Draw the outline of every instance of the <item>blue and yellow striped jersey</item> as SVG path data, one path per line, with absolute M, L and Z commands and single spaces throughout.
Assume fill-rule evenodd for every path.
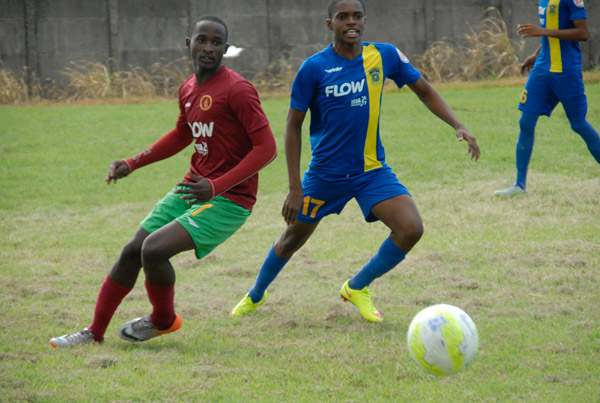
M 542 49 L 534 65 L 548 71 L 557 73 L 582 69 L 581 60 L 581 50 L 577 41 L 562 40 L 555 38 L 542 37 Z M 565 29 L 574 28 L 573 20 L 587 19 L 587 16 L 584 5 L 584 0 L 541 0 L 538 11 L 540 22 L 540 26 L 543 28 L 560 30 Z
M 379 124 L 383 85 L 386 77 L 393 79 L 398 87 L 415 83 L 420 78 L 420 73 L 412 67 L 407 58 L 391 44 L 363 42 L 363 53 L 351 61 L 337 55 L 331 45 L 304 61 L 293 83 L 290 106 L 295 109 L 305 112 L 310 109 L 311 122 L 310 127 L 310 136 L 312 155 L 310 169 L 326 175 L 345 175 L 361 173 L 382 167 L 385 162 L 385 152 L 380 140 Z

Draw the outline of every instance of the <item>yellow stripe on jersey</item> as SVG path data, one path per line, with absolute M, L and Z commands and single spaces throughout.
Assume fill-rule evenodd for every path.
M 363 52 L 363 62 L 369 95 L 369 120 L 364 150 L 364 168 L 365 172 L 382 167 L 382 163 L 377 158 L 377 139 L 381 102 L 381 97 L 383 86 L 383 68 L 381 55 L 374 45 L 369 45 L 364 47 Z
M 562 73 L 562 59 L 560 39 L 551 37 L 548 37 L 550 52 L 550 72 Z M 550 0 L 546 12 L 546 28 L 557 30 L 559 29 L 559 6 L 560 0 Z

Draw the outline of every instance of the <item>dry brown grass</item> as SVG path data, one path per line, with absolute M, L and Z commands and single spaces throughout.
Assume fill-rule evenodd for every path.
M 261 95 L 290 93 L 292 84 L 297 71 L 303 60 L 290 58 L 288 52 L 282 52 L 280 58 L 270 63 L 266 69 L 258 69 L 251 79 L 253 84 Z
M 109 96 L 112 79 L 109 69 L 104 65 L 100 63 L 90 62 L 83 63 L 71 62 L 69 67 L 64 68 L 60 73 L 68 77 L 69 81 L 61 94 L 55 94 L 55 98 L 63 100 L 68 99 L 76 100 L 90 98 L 101 98 Z
M 11 70 L 0 68 L 0 104 L 11 104 L 28 102 L 34 100 L 41 100 L 43 91 L 43 82 L 33 74 L 28 78 L 28 71 L 27 67 L 24 67 L 20 76 Z
M 583 76 L 584 82 L 589 83 L 595 83 L 600 82 L 600 69 L 599 71 L 597 67 L 595 70 L 591 71 L 585 71 L 583 72 Z
M 192 63 L 187 57 L 173 61 L 163 60 L 147 68 L 129 66 L 121 70 L 112 59 L 105 64 L 97 62 L 72 62 L 60 72 L 69 81 L 62 87 L 50 79 L 42 80 L 32 75 L 27 81 L 28 73 L 25 68 L 20 76 L 9 70 L 0 67 L 0 104 L 16 104 L 30 102 L 44 102 L 48 100 L 66 102 L 87 102 L 97 100 L 105 102 L 129 102 L 161 97 L 173 98 L 177 96 L 179 85 L 193 73 Z M 485 17 L 476 29 L 467 23 L 470 32 L 464 35 L 464 42 L 460 44 L 448 39 L 436 42 L 420 56 L 415 59 L 415 65 L 427 80 L 438 83 L 437 88 L 458 86 L 464 88 L 504 85 L 524 85 L 526 78 L 519 75 L 519 57 L 523 50 L 524 42 L 510 39 L 507 34 L 507 28 L 498 9 L 491 7 L 483 11 Z M 246 74 L 262 96 L 289 94 L 297 69 L 303 60 L 291 58 L 289 53 L 284 53 L 264 69 L 258 68 Z M 600 71 L 584 72 L 585 82 L 600 82 Z
M 189 58 L 185 57 L 174 61 L 165 60 L 161 62 L 153 64 L 150 68 L 150 74 L 155 85 L 157 94 L 156 95 L 168 97 L 176 97 L 180 86 L 193 72 L 193 63 Z
M 176 97 L 179 86 L 191 73 L 190 63 L 185 58 L 174 61 L 165 61 L 153 64 L 148 70 L 141 67 L 130 66 L 126 69 L 111 68 L 107 65 L 97 62 L 71 62 L 69 67 L 62 70 L 61 74 L 68 78 L 68 83 L 63 90 L 53 95 L 55 99 L 66 101 L 75 101 L 85 99 L 98 99 L 115 98 L 119 99 L 140 98 L 150 98 L 160 96 Z M 113 60 L 109 64 L 115 64 Z
M 416 66 L 428 80 L 433 82 L 464 81 L 505 78 L 518 76 L 519 72 L 518 60 L 523 48 L 523 41 L 516 41 L 508 38 L 506 26 L 499 11 L 492 7 L 484 10 L 484 15 L 493 14 L 483 19 L 477 30 L 467 23 L 470 32 L 464 35 L 464 44 L 459 44 L 447 39 L 435 42 L 432 46 L 416 59 Z
M 23 76 L 19 77 L 12 71 L 3 68 L 0 72 L 0 103 L 4 104 L 7 103 L 13 103 L 15 100 L 21 102 L 27 98 L 27 86 Z
M 72 62 L 58 73 L 67 78 L 65 86 L 60 86 L 54 81 L 33 79 L 28 86 L 26 69 L 20 77 L 9 69 L 0 69 L 0 104 L 17 104 L 35 101 L 43 103 L 49 100 L 72 103 L 87 102 L 97 100 L 111 102 L 126 102 L 159 97 L 173 98 L 177 96 L 179 87 L 193 72 L 193 64 L 187 57 L 173 61 L 165 60 L 155 63 L 147 69 L 140 67 L 129 66 L 125 69 L 119 69 L 114 60 L 109 60 L 106 64 L 98 62 Z M 273 62 L 264 70 L 259 70 L 253 74 L 252 82 L 261 94 L 278 94 L 289 92 L 297 69 L 301 61 L 290 62 L 283 54 L 280 59 Z

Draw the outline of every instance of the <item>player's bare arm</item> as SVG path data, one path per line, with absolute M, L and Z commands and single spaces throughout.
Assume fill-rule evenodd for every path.
M 176 185 L 184 187 L 187 189 L 176 189 L 172 192 L 183 195 L 179 198 L 182 200 L 186 200 L 188 205 L 192 205 L 198 203 L 202 203 L 211 200 L 212 196 L 212 187 L 209 180 L 203 177 L 190 172 L 189 175 L 194 182 L 180 182 Z
M 300 173 L 300 161 L 302 141 L 301 136 L 302 130 L 302 126 L 306 113 L 290 107 L 288 114 L 286 123 L 285 142 L 286 161 L 288 169 L 289 191 L 282 209 L 282 215 L 285 221 L 289 225 L 294 224 L 296 217 L 302 206 L 303 202 L 303 194 Z
M 468 153 L 472 161 L 477 161 L 480 156 L 480 150 L 475 138 L 458 119 L 450 107 L 433 87 L 421 76 L 415 83 L 409 86 L 411 89 L 428 108 L 433 113 L 439 118 L 454 128 L 456 132 L 456 136 L 459 141 L 467 140 L 468 146 Z
M 130 172 L 129 168 L 126 163 L 122 160 L 116 160 L 111 163 L 109 167 L 107 175 L 105 179 L 106 183 L 110 184 L 112 180 L 115 184 L 117 180 L 127 176 Z
M 540 26 L 532 24 L 524 24 L 518 26 L 517 31 L 518 35 L 522 38 L 533 37 L 539 37 L 543 36 L 557 38 L 562 40 L 581 41 L 587 41 L 589 37 L 589 33 L 587 24 L 587 20 L 583 19 L 573 20 L 574 28 L 558 30 L 559 29 L 553 29 L 541 28 Z

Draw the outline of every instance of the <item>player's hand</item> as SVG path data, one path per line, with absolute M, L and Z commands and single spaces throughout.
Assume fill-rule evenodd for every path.
M 474 136 L 472 136 L 466 128 L 461 127 L 456 130 L 456 136 L 459 141 L 467 140 L 468 146 L 468 153 L 473 161 L 477 162 L 480 156 L 480 150 L 478 145 Z
M 303 203 L 303 194 L 301 189 L 298 191 L 290 191 L 287 196 L 282 209 L 282 215 L 287 225 L 292 225 L 295 223 L 296 219 L 298 213 L 302 207 Z
M 537 55 L 532 55 L 528 57 L 527 57 L 521 65 L 520 68 L 520 73 L 523 75 L 528 72 L 532 69 L 537 59 Z
M 542 28 L 536 25 L 530 24 L 524 24 L 522 25 L 518 25 L 517 29 L 517 33 L 521 38 L 534 37 L 538 37 L 542 36 Z
M 127 176 L 130 173 L 128 165 L 122 160 L 116 160 L 111 163 L 109 167 L 107 175 L 105 180 L 108 185 L 112 180 L 115 184 L 117 180 Z
M 189 172 L 189 175 L 193 182 L 180 182 L 176 185 L 184 187 L 187 189 L 175 189 L 173 193 L 182 194 L 179 199 L 186 200 L 188 205 L 205 202 L 211 200 L 212 196 L 212 187 L 209 180 L 205 178 Z

